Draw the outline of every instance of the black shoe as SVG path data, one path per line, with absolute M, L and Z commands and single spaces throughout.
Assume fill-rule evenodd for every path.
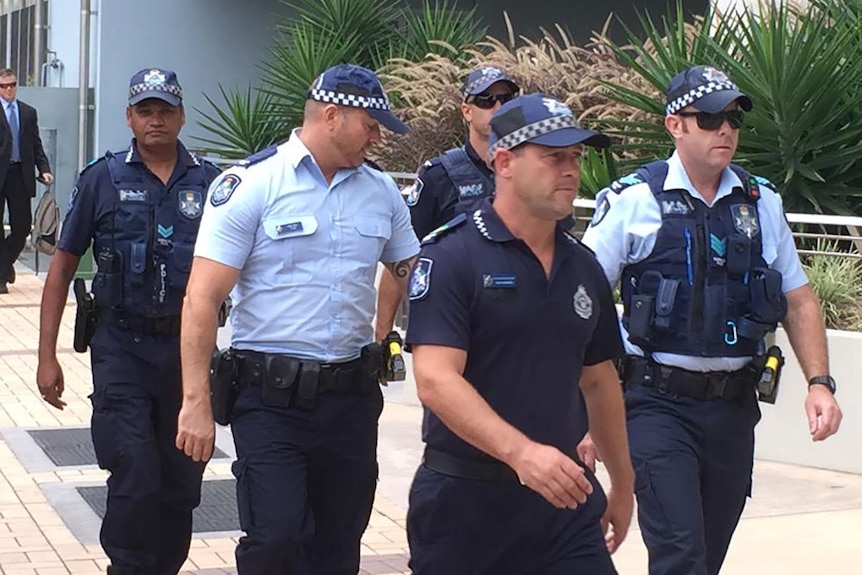
M 0 294 L 8 294 L 9 292 L 6 282 L 0 282 Z

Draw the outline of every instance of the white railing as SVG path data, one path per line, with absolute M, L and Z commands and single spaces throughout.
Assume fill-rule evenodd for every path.
M 862 259 L 862 217 L 788 213 L 787 218 L 797 242 L 798 253 L 808 255 L 821 255 Z M 576 230 L 582 233 L 590 221 L 595 205 L 594 199 L 579 199 L 573 201 L 576 224 Z M 407 172 L 387 172 L 397 183 L 408 184 L 416 178 L 416 174 Z M 834 247 L 838 242 L 844 249 L 838 251 L 810 249 L 811 240 L 823 240 L 830 247 Z M 225 165 L 237 165 L 241 160 L 229 160 L 213 157 L 207 159 L 215 163 Z M 805 226 L 821 226 L 821 230 L 811 231 Z

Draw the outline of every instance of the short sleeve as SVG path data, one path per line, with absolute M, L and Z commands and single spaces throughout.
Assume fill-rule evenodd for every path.
M 791 230 L 783 211 L 783 204 L 780 196 L 776 193 L 764 194 L 758 207 L 762 211 L 761 218 L 768 218 L 763 230 L 763 250 L 765 258 L 774 254 L 774 261 L 766 261 L 771 268 L 782 274 L 782 291 L 787 292 L 807 284 L 808 280 L 800 261 Z
M 392 222 L 392 233 L 381 254 L 381 261 L 387 263 L 403 261 L 416 255 L 419 251 L 419 242 L 412 226 L 409 209 L 402 199 L 394 182 L 387 176 L 389 180 L 387 187 L 391 193 L 393 209 Z
M 195 257 L 202 257 L 238 269 L 242 269 L 255 241 L 256 232 L 259 227 L 262 204 L 265 200 L 266 190 L 260 178 L 252 179 L 247 171 L 232 168 L 216 178 L 210 186 L 195 247 Z
M 451 194 L 451 183 L 443 168 L 438 164 L 432 164 L 421 169 L 408 198 L 408 202 L 412 224 L 416 235 L 420 240 L 452 217 L 446 219 L 446 213 L 451 212 L 454 216 L 454 204 L 447 199 Z
M 611 290 L 608 283 L 604 281 L 596 281 L 599 304 L 599 315 L 593 335 L 585 352 L 584 359 L 584 365 L 594 365 L 620 357 L 625 353 L 620 330 L 616 307 L 615 307 Z M 596 264 L 596 274 L 602 273 Z
M 412 271 L 409 286 L 409 321 L 406 342 L 411 345 L 437 345 L 467 350 L 470 342 L 470 309 L 473 286 L 470 274 L 471 266 L 467 265 L 462 249 L 459 253 L 451 249 L 445 249 L 438 244 L 430 244 L 422 247 L 417 261 Z
M 66 215 L 63 222 L 57 248 L 77 256 L 82 256 L 90 246 L 95 232 L 99 204 L 97 178 L 92 175 L 97 168 L 95 167 L 80 175 L 71 195 Z

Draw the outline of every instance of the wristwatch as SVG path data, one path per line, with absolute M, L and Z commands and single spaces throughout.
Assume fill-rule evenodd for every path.
M 827 375 L 820 376 L 812 377 L 808 382 L 808 386 L 817 385 L 821 385 L 826 386 L 833 395 L 836 393 L 836 383 L 833 377 Z

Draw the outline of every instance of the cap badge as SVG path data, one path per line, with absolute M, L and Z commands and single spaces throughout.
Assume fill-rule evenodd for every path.
M 166 79 L 164 74 L 160 71 L 156 69 L 153 69 L 144 75 L 144 83 L 149 86 L 153 86 L 167 83 L 166 82 Z
M 543 103 L 547 110 L 552 114 L 556 116 L 572 116 L 571 110 L 563 103 L 551 98 L 543 98 Z
M 707 81 L 712 82 L 728 82 L 730 81 L 727 75 L 720 71 L 714 68 L 710 67 L 706 67 L 703 72 L 703 76 Z

